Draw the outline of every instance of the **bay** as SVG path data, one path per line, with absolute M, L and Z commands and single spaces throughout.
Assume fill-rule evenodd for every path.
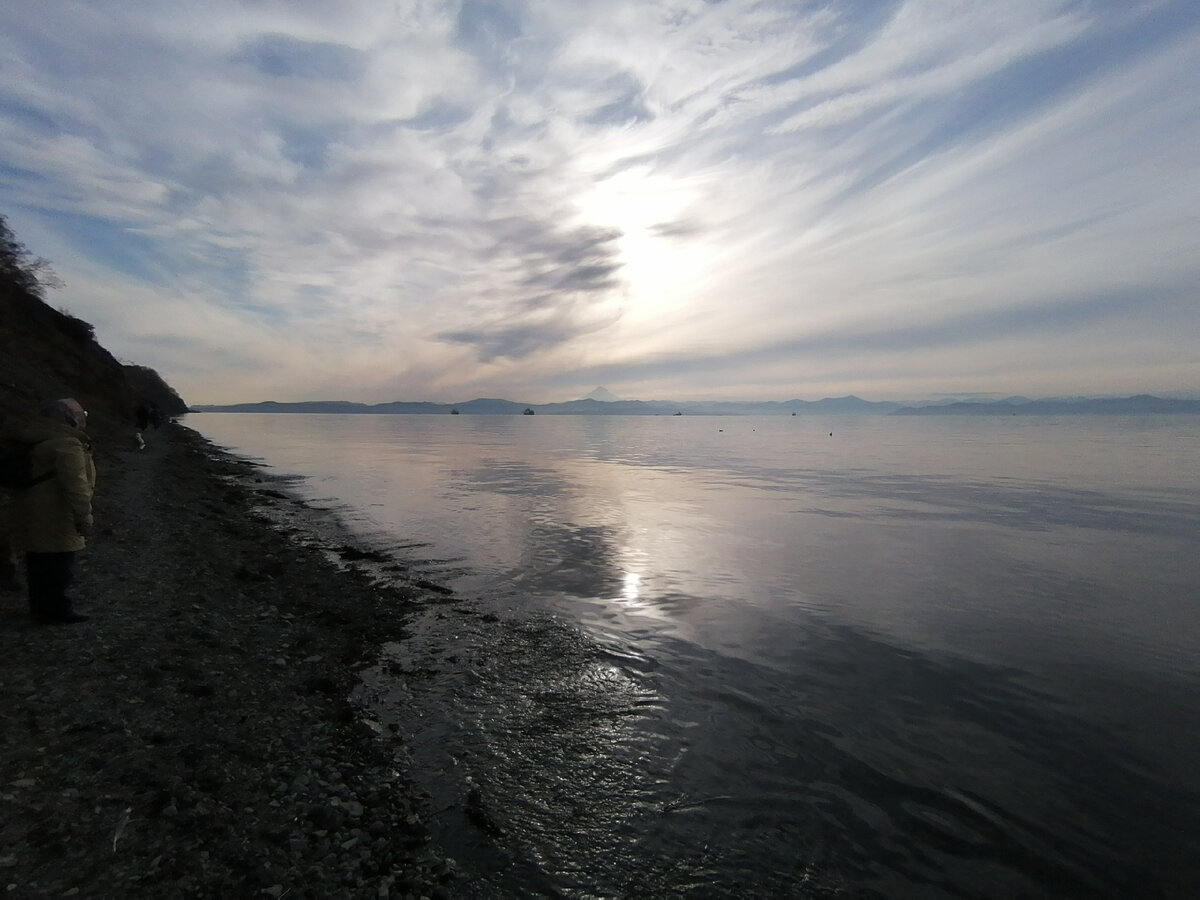
M 350 527 L 383 546 L 394 546 L 456 592 L 453 601 L 422 612 L 412 640 L 384 648 L 367 690 L 377 717 L 411 756 L 437 806 L 436 830 L 482 893 L 573 896 L 782 895 L 948 896 L 1167 895 L 1200 887 L 1192 851 L 1200 826 L 1195 746 L 1200 746 L 1200 475 L 1194 462 L 1200 423 L 1190 417 L 939 418 L 863 417 L 551 417 L 202 414 L 187 421 L 216 443 L 303 478 L 297 488 L 309 499 L 336 508 Z

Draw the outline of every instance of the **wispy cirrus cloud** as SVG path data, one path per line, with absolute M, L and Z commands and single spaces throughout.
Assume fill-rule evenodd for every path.
M 1026 0 L 997 6 L 906 0 L 884 3 L 662 2 L 334 4 L 136 2 L 100 8 L 50 0 L 0 11 L 0 209 L 35 252 L 51 258 L 69 285 L 62 298 L 120 355 L 158 367 L 194 402 L 334 395 L 366 400 L 506 394 L 534 401 L 584 393 L 601 381 L 625 396 L 772 397 L 871 391 L 899 395 L 938 390 L 1085 392 L 1200 389 L 1200 353 L 1177 335 L 1197 332 L 1200 306 L 1186 300 L 1200 268 L 1195 147 L 1200 130 L 1200 12 L 1173 0 L 1118 5 Z

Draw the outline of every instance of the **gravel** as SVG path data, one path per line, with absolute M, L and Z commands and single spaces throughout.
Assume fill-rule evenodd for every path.
M 261 471 L 214 448 L 192 430 L 174 424 L 148 435 L 147 450 L 111 449 L 98 457 L 97 532 L 79 559 L 75 609 L 93 618 L 75 626 L 36 626 L 29 621 L 21 592 L 0 592 L 0 889 L 13 897 L 451 897 L 470 893 L 452 861 L 434 852 L 425 826 L 426 800 L 413 787 L 404 768 L 403 735 L 380 738 L 351 697 L 361 669 L 375 661 L 380 645 L 406 639 L 406 617 L 423 602 L 444 600 L 447 588 L 400 573 L 383 583 L 356 562 L 378 560 L 378 551 L 355 547 L 350 537 L 304 526 L 314 515 Z

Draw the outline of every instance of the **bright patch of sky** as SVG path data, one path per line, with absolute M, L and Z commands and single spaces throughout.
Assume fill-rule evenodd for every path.
M 94 3 L 41 0 L 0 5 L 0 213 L 34 254 L 48 258 L 67 286 L 49 298 L 95 324 L 100 341 L 122 358 L 158 369 L 190 403 L 312 399 L 460 401 L 483 395 L 535 402 L 575 399 L 601 383 L 621 397 L 648 399 L 810 399 L 854 393 L 876 400 L 954 392 L 1046 395 L 1200 391 L 1200 5 L 1191 0 L 1004 0 L 774 0 L 458 0 L 255 2 L 148 0 Z

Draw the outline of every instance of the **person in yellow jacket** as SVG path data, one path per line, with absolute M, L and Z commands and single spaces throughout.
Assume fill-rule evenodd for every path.
M 92 502 L 96 479 L 90 441 L 86 434 L 87 413 L 76 400 L 68 398 L 48 402 L 40 409 L 39 414 L 19 435 L 20 440 L 32 445 L 30 474 L 37 482 L 14 493 L 11 508 L 13 542 L 25 555 L 30 612 L 35 621 L 48 624 L 68 624 L 86 621 L 87 617 L 76 613 L 66 592 L 72 582 L 75 554 L 84 547 L 93 523 Z

